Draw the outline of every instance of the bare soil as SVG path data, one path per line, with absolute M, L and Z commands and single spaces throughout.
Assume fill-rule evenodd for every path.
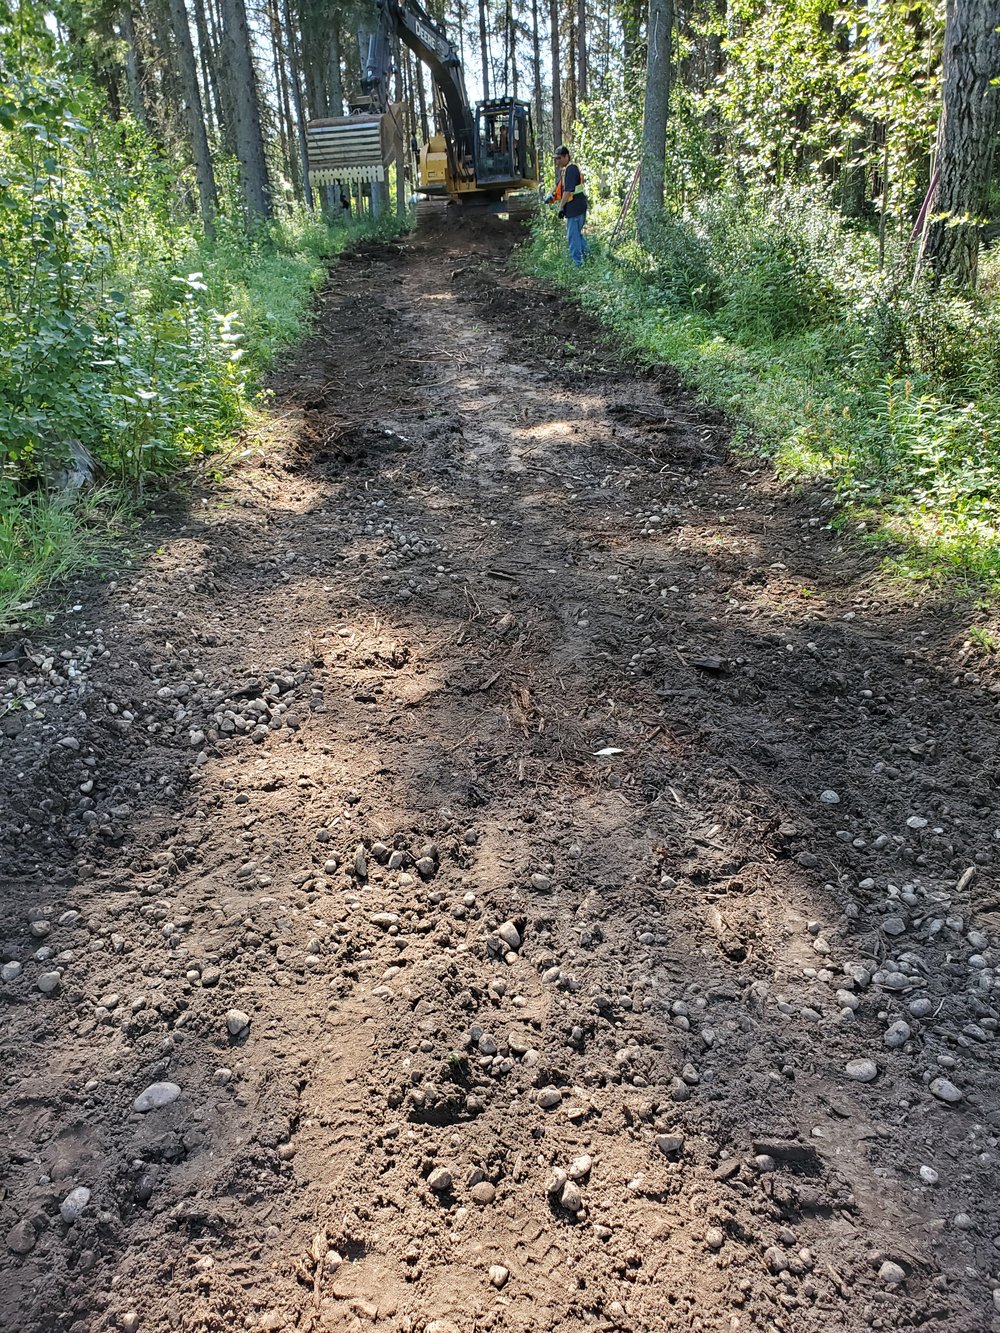
M 726 428 L 685 395 L 669 372 L 636 367 L 572 307 L 509 268 L 498 236 L 449 230 L 343 259 L 319 299 L 315 331 L 275 385 L 267 425 L 223 481 L 163 505 L 116 576 L 71 588 L 73 608 L 9 650 L 0 669 L 2 952 L 0 1060 L 0 1311 L 17 1330 L 380 1330 L 405 1332 L 927 1329 L 979 1333 L 1000 1327 L 997 1028 L 997 691 L 966 639 L 967 607 L 924 603 L 885 581 L 869 551 L 832 526 L 829 498 L 779 487 L 765 465 L 729 455 Z M 137 1112 L 135 1098 L 157 1081 L 181 1089 L 170 1105 Z M 848 1074 L 857 1060 L 874 1062 L 870 1082 Z

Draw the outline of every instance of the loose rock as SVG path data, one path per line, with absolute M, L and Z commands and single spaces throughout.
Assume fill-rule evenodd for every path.
M 135 1100 L 133 1107 L 136 1112 L 143 1113 L 169 1105 L 175 1101 L 181 1095 L 181 1088 L 176 1083 L 165 1081 L 154 1083 L 145 1089 Z
M 871 1082 L 878 1076 L 878 1068 L 875 1062 L 869 1059 L 856 1059 L 849 1062 L 845 1067 L 845 1071 L 851 1079 L 861 1082 Z

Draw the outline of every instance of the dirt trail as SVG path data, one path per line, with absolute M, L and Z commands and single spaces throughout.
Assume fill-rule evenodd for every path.
M 508 270 L 498 241 L 456 233 L 344 259 L 320 300 L 317 330 L 274 391 L 274 439 L 223 483 L 147 525 L 148 551 L 115 581 L 75 588 L 76 608 L 1 668 L 3 916 L 1 1304 L 7 1328 L 42 1330 L 616 1330 L 986 1330 L 1000 1327 L 997 1197 L 997 694 L 963 651 L 960 619 L 894 599 L 829 522 L 824 500 L 778 491 L 765 470 L 726 458 L 726 434 L 671 383 L 620 360 L 575 311 Z M 145 1112 L 134 1101 L 157 1082 L 175 1099 Z

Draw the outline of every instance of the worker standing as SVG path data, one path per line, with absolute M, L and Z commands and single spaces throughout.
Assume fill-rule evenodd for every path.
M 588 249 L 583 230 L 586 220 L 588 201 L 583 189 L 583 178 L 579 167 L 572 161 L 569 147 L 560 144 L 554 155 L 557 179 L 555 188 L 548 197 L 548 201 L 559 203 L 559 217 L 566 220 L 568 250 L 572 261 L 576 266 L 582 266 Z

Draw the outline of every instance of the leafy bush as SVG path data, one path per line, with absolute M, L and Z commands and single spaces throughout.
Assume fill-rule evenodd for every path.
M 912 283 L 912 255 L 892 236 L 880 271 L 876 237 L 845 222 L 820 193 L 722 193 L 692 208 L 685 218 L 668 218 L 649 256 L 630 243 L 613 253 L 598 238 L 583 279 L 568 265 L 562 234 L 542 222 L 521 257 L 527 269 L 566 286 L 624 343 L 651 360 L 673 363 L 705 399 L 731 413 L 742 446 L 769 453 L 785 475 L 827 475 L 869 528 L 890 534 L 911 553 L 905 568 L 913 578 L 941 572 L 1000 584 L 1000 316 L 994 286 L 1000 283 L 1000 256 L 985 258 L 980 296 L 960 296 Z

